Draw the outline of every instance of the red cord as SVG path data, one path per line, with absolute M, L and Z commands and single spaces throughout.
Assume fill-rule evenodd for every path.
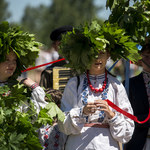
M 132 120 L 133 120 L 138 123 L 141 124 L 145 123 L 146 122 L 150 119 L 150 107 L 149 109 L 149 113 L 147 118 L 143 121 L 139 121 L 136 116 L 133 115 L 123 110 L 109 100 L 108 99 L 104 100 L 108 103 L 108 105 L 117 111 L 121 113 Z

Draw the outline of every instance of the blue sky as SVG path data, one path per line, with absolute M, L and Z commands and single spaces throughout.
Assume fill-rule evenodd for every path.
M 12 15 L 9 19 L 8 21 L 15 22 L 19 22 L 21 18 L 22 17 L 26 6 L 29 5 L 35 7 L 40 5 L 41 4 L 48 5 L 50 4 L 50 0 L 6 0 L 8 3 L 9 4 L 8 9 L 12 14 Z
M 12 14 L 12 15 L 8 20 L 8 21 L 13 22 L 19 22 L 21 18 L 23 15 L 25 7 L 28 5 L 35 7 L 41 5 L 39 4 L 49 5 L 51 1 L 52 0 L 6 0 L 9 4 L 8 9 Z M 110 13 L 110 11 L 105 9 L 104 7 L 104 10 L 102 11 L 98 14 L 101 18 L 106 19 L 107 19 Z M 106 7 L 105 6 L 106 0 L 95 0 L 96 5 L 102 6 Z

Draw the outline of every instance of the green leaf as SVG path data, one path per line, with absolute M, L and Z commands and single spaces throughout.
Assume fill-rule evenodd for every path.
M 5 117 L 4 114 L 4 112 L 1 106 L 0 108 L 0 124 L 2 124 Z
M 4 22 L 3 21 L 1 25 L 0 23 L 0 31 L 3 32 L 7 32 L 7 31 L 9 27 L 9 23 L 5 21 Z
M 30 137 L 29 137 L 26 144 L 29 150 L 41 150 L 43 148 L 40 143 L 39 141 L 38 143 L 38 138 L 34 136 Z
M 22 141 L 24 140 L 24 138 L 28 135 L 24 134 L 18 134 L 15 132 L 11 134 L 9 138 L 9 143 L 18 144 Z
M 63 122 L 65 118 L 65 117 L 64 113 L 60 110 L 56 104 L 52 102 L 48 103 L 50 104 L 47 104 L 45 110 L 46 108 L 48 110 L 47 114 L 52 118 L 57 116 L 59 121 Z

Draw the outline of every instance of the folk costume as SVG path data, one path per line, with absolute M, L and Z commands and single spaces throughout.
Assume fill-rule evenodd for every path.
M 115 116 L 110 119 L 106 116 L 105 112 L 101 111 L 100 109 L 96 110 L 94 114 L 86 115 L 83 113 L 83 109 L 87 102 L 94 102 L 94 100 L 102 99 L 103 100 L 108 99 L 119 107 L 127 112 L 132 114 L 133 112 L 125 90 L 123 86 L 116 78 L 111 75 L 106 71 L 105 74 L 95 75 L 89 75 L 87 71 L 94 58 L 96 60 L 99 51 L 104 51 L 107 49 L 114 60 L 120 57 L 128 58 L 130 54 L 128 51 L 131 48 L 126 45 L 118 49 L 118 45 L 122 45 L 116 42 L 122 42 L 118 39 L 125 38 L 126 40 L 121 44 L 125 45 L 125 41 L 128 42 L 130 41 L 129 37 L 127 38 L 124 31 L 116 26 L 108 23 L 105 23 L 101 26 L 95 21 L 88 26 L 87 24 L 76 29 L 74 29 L 72 33 L 68 33 L 62 40 L 61 48 L 61 52 L 66 59 L 69 60 L 70 67 L 76 70 L 79 74 L 80 81 L 78 87 L 78 78 L 74 77 L 70 79 L 64 91 L 61 103 L 61 108 L 64 112 L 66 117 L 64 122 L 59 122 L 59 127 L 61 131 L 68 135 L 68 139 L 66 143 L 65 150 L 107 150 L 109 149 L 114 150 L 118 150 L 119 148 L 118 142 L 124 143 L 128 142 L 131 138 L 134 130 L 134 122 L 120 113 L 113 110 L 115 112 Z M 133 51 L 136 55 L 137 51 L 134 43 L 132 41 L 132 50 L 134 46 L 135 51 Z M 116 38 L 117 40 L 113 40 Z
M 110 75 L 107 76 L 108 80 L 107 86 L 102 93 L 93 93 L 88 85 L 86 74 L 80 76 L 80 85 L 77 92 L 77 78 L 75 77 L 70 80 L 66 86 L 62 100 L 62 109 L 66 114 L 66 118 L 63 125 L 60 125 L 60 129 L 66 134 L 69 135 L 66 145 L 66 150 L 73 149 L 73 150 L 78 149 L 82 150 L 84 149 L 91 150 L 95 149 L 106 150 L 110 149 L 113 150 L 117 150 L 119 146 L 117 141 L 124 143 L 128 142 L 132 135 L 134 129 L 134 125 L 133 121 L 116 112 L 115 118 L 110 119 L 106 118 L 104 114 L 97 110 L 93 115 L 87 116 L 82 113 L 82 108 L 86 102 L 91 102 L 97 99 L 108 99 L 110 100 L 124 110 L 133 114 L 131 106 L 128 100 L 127 95 L 123 86 L 120 82 Z M 94 88 L 101 88 L 106 75 L 101 75 L 96 76 L 90 75 L 89 77 L 91 82 Z M 90 127 L 90 123 L 91 125 L 96 122 L 97 126 Z M 102 123 L 104 125 L 99 125 L 98 123 Z
M 18 60 L 15 60 L 16 69 L 9 78 L 5 82 L 0 81 L 0 100 L 1 112 L 3 112 L 1 115 L 0 127 L 1 129 L 1 142 L 0 140 L 1 149 L 31 149 L 30 141 L 33 147 L 38 150 L 42 148 L 39 141 L 36 130 L 40 124 L 37 122 L 35 126 L 34 124 L 38 117 L 40 119 L 39 113 L 41 109 L 45 107 L 47 103 L 45 100 L 45 93 L 43 89 L 35 83 L 28 88 L 23 84 L 18 82 L 17 77 L 22 73 L 20 72 L 30 65 L 33 65 L 40 49 L 38 48 L 41 44 L 35 41 L 33 35 L 24 32 L 17 26 L 12 26 L 7 22 L 2 22 L 0 25 L 0 42 L 1 40 L 0 49 L 0 63 L 6 62 L 11 60 L 6 60 L 6 56 L 12 52 L 16 54 Z

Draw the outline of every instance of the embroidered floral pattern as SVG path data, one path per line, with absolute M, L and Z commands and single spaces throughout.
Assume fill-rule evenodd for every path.
M 83 85 L 82 92 L 83 90 L 81 97 L 81 98 L 83 105 L 86 105 L 88 101 L 89 90 L 88 89 L 88 80 L 85 74 Z M 102 93 L 101 92 L 101 96 L 102 100 L 103 100 L 107 99 L 108 87 L 108 80 L 107 78 L 107 83 L 106 87 Z M 105 114 L 104 111 L 100 111 L 99 114 L 98 122 L 103 122 L 104 118 L 105 118 Z M 88 121 L 88 117 L 86 117 L 86 121 Z
M 83 85 L 82 92 L 83 90 L 82 97 L 82 102 L 85 106 L 87 104 L 88 94 L 89 94 L 88 89 L 88 81 L 86 75 L 84 79 Z
M 108 78 L 107 81 L 106 87 L 102 93 L 101 92 L 102 100 L 103 100 L 107 99 L 108 87 Z M 103 122 L 104 118 L 105 118 L 105 114 L 104 111 L 100 111 L 99 116 L 98 122 Z
M 56 132 L 55 136 L 54 137 L 54 149 L 57 150 L 58 149 L 59 143 L 60 132 L 54 127 Z
M 54 150 L 58 150 L 60 145 L 59 140 L 60 140 L 59 137 L 60 139 L 60 134 L 61 134 L 56 125 L 54 126 L 50 126 L 46 128 L 44 128 L 42 132 L 44 133 L 42 133 L 44 138 L 44 142 L 43 149 L 41 150 L 46 150 L 50 149 Z
M 43 137 L 44 135 L 44 141 L 45 139 L 44 143 L 43 148 L 42 150 L 47 150 L 48 148 L 47 149 L 49 142 L 48 144 L 48 140 L 50 132 L 50 127 L 49 127 L 45 129 L 44 129 L 43 133 L 44 131 Z
M 30 87 L 32 90 L 39 86 L 37 83 L 35 83 L 30 86 Z

